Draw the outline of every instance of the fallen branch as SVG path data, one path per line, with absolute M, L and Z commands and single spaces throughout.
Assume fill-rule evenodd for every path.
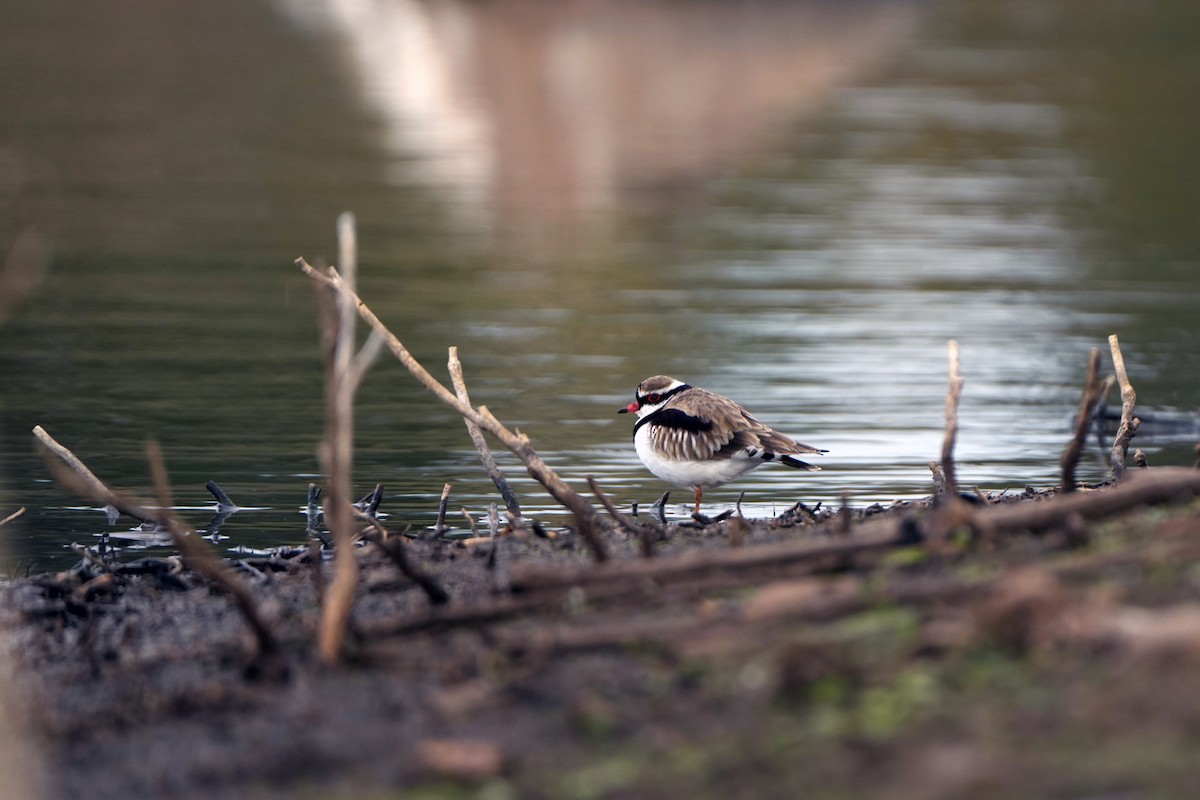
M 508 483 L 495 461 L 478 425 L 464 416 L 464 421 L 471 439 L 479 455 L 486 472 L 499 492 L 509 513 L 518 519 L 522 516 L 518 498 Z M 469 406 L 471 402 L 463 374 L 461 362 L 458 357 L 457 347 L 451 346 L 449 350 L 448 367 L 457 398 Z
M 1118 481 L 1122 479 L 1126 471 L 1125 460 L 1129 444 L 1136 432 L 1141 422 L 1132 415 L 1136 405 L 1136 394 L 1129 380 L 1116 333 L 1109 336 L 1109 343 L 1122 401 L 1122 411 L 1121 422 L 1112 445 L 1111 464 L 1113 480 Z
M 1094 414 L 1097 405 L 1102 398 L 1101 391 L 1102 386 L 1099 379 L 1100 351 L 1094 347 L 1090 352 L 1086 382 L 1077 417 L 1073 436 L 1062 456 L 1062 491 L 1066 493 L 1074 491 L 1076 487 L 1075 472 L 1090 429 L 1094 423 Z
M 533 447 L 528 437 L 521 433 L 511 431 L 496 419 L 484 405 L 477 409 L 464 402 L 438 381 L 416 360 L 402 343 L 354 292 L 337 270 L 318 271 L 301 258 L 295 263 L 311 278 L 319 283 L 334 288 L 339 295 L 356 306 L 360 317 L 381 337 L 393 354 L 417 380 L 446 405 L 494 436 L 521 460 L 532 477 L 575 516 L 580 532 L 598 563 L 608 560 L 608 554 L 600 533 L 603 525 L 595 509 L 548 466 Z
M 1092 492 L 1061 494 L 1037 503 L 1021 503 L 991 506 L 976 512 L 974 520 L 993 531 L 1008 532 L 1023 530 L 1038 531 L 1062 525 L 1071 515 L 1078 514 L 1084 519 L 1096 519 L 1131 510 L 1142 505 L 1152 505 L 1200 496 L 1200 472 L 1191 468 L 1159 467 L 1142 469 L 1129 473 L 1122 483 Z
M 770 566 L 784 567 L 797 562 L 849 556 L 898 545 L 905 541 L 900 525 L 884 519 L 878 523 L 863 523 L 852 536 L 746 547 L 692 552 L 677 557 L 624 561 L 586 569 L 536 565 L 514 565 L 512 573 L 513 592 L 596 585 L 611 585 L 618 582 L 643 581 L 669 582 L 693 578 L 700 575 Z

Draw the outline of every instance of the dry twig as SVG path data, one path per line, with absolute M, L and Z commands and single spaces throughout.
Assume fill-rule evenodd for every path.
M 471 439 L 479 455 L 486 472 L 500 493 L 510 514 L 518 519 L 522 516 L 518 498 L 498 467 L 478 425 L 464 416 L 464 421 Z M 459 360 L 457 347 L 451 346 L 449 350 L 448 367 L 457 397 L 465 404 L 470 405 L 470 398 L 463 374 L 461 361 Z
M 338 220 L 339 260 L 346 292 L 335 291 L 333 307 L 318 294 L 321 305 L 322 337 L 328 354 L 326 389 L 326 437 L 321 450 L 327 481 L 325 496 L 325 518 L 335 541 L 334 575 L 327 589 L 318 632 L 318 652 L 325 663 L 334 663 L 340 656 L 358 579 L 358 563 L 354 545 L 353 502 L 350 494 L 353 448 L 353 407 L 356 391 L 371 364 L 380 352 L 382 338 L 374 332 L 358 353 L 354 353 L 357 316 L 353 299 L 357 268 L 357 247 L 353 215 L 344 212 Z
M 941 463 L 944 479 L 944 490 L 947 496 L 956 496 L 958 492 L 958 484 L 954 456 L 958 425 L 957 418 L 959 401 L 964 383 L 959 370 L 959 347 L 957 341 L 951 340 L 949 344 L 949 389 L 946 401 L 945 418 L 946 424 L 941 455 Z
M 56 457 L 59 461 L 50 463 L 67 467 L 75 477 L 71 480 L 65 480 L 61 470 L 56 470 L 56 474 L 63 483 L 85 497 L 90 497 L 99 502 L 116 507 L 119 511 L 143 522 L 155 522 L 157 518 L 153 510 L 130 504 L 123 508 L 103 498 L 115 497 L 114 493 L 71 451 L 48 434 L 39 424 L 31 430 L 48 452 Z
M 318 271 L 301 258 L 295 263 L 308 275 L 319 283 L 334 288 L 342 298 L 356 306 L 360 317 L 381 336 L 393 354 L 417 380 L 446 405 L 494 436 L 521 459 L 532 477 L 536 480 L 560 503 L 573 513 L 583 536 L 597 562 L 608 560 L 608 553 L 601 536 L 603 525 L 595 509 L 547 465 L 534 448 L 526 435 L 508 430 L 484 405 L 477 409 L 462 401 L 428 372 L 412 355 L 402 343 L 355 293 L 353 289 L 336 270 Z
M 1120 481 L 1126 472 L 1125 460 L 1129 444 L 1141 423 L 1133 414 L 1136 404 L 1136 394 L 1129 380 L 1116 333 L 1109 336 L 1109 343 L 1122 401 L 1122 411 L 1121 422 L 1112 445 L 1111 458 L 1112 475 L 1114 480 Z

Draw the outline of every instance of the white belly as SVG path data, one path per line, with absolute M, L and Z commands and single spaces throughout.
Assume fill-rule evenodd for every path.
M 651 472 L 662 480 L 677 486 L 689 488 L 712 488 L 725 484 L 756 468 L 764 463 L 761 459 L 748 457 L 740 453 L 732 457 L 703 461 L 665 459 L 652 447 L 649 424 L 638 430 L 634 438 L 635 449 L 640 459 Z

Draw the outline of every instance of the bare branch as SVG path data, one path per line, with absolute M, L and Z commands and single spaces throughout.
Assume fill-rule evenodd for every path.
M 323 662 L 332 663 L 339 661 L 356 589 L 359 571 L 355 543 L 351 489 L 355 392 L 371 359 L 370 350 L 378 350 L 377 344 L 356 357 L 354 353 L 357 318 L 354 299 L 357 268 L 357 247 L 353 214 L 343 213 L 338 220 L 339 260 L 343 271 L 339 278 L 349 288 L 347 292 L 334 291 L 336 315 L 322 314 L 323 339 L 331 344 L 332 352 L 327 368 L 326 393 L 326 437 L 322 447 L 322 458 L 327 480 L 325 496 L 325 517 L 335 542 L 334 573 L 326 592 L 318 632 L 318 651 Z M 329 274 L 338 275 L 337 271 L 330 267 Z
M 532 446 L 528 438 L 522 434 L 511 431 L 502 424 L 483 406 L 477 409 L 462 401 L 428 372 L 412 355 L 403 344 L 353 291 L 334 269 L 324 273 L 314 269 L 302 258 L 295 263 L 315 281 L 333 288 L 356 305 L 359 315 L 371 328 L 380 331 L 392 353 L 414 377 L 442 402 L 495 437 L 522 460 L 531 476 L 536 480 L 559 502 L 574 514 L 581 534 L 591 550 L 595 560 L 601 562 L 608 559 L 608 553 L 601 536 L 603 525 L 595 509 L 548 466 Z
M 90 471 L 88 467 L 68 448 L 57 441 L 39 425 L 32 430 L 34 434 L 50 454 L 56 457 L 58 461 L 50 461 L 51 469 L 57 480 L 81 496 L 90 498 L 99 503 L 112 506 L 120 512 L 144 522 L 157 522 L 158 516 L 156 511 L 122 499 Z
M 963 380 L 959 371 L 959 347 L 957 341 L 951 340 L 949 344 L 949 389 L 946 402 L 945 417 L 946 424 L 941 456 L 941 464 L 944 476 L 945 494 L 956 497 L 958 490 L 958 484 L 954 456 L 958 425 L 957 419 L 958 407 L 963 385 Z
M 1141 421 L 1132 416 L 1136 405 L 1136 394 L 1128 378 L 1117 335 L 1113 334 L 1109 336 L 1109 343 L 1122 401 L 1122 413 L 1121 422 L 1112 445 L 1111 459 L 1112 475 L 1114 480 L 1120 481 L 1126 472 L 1125 460 L 1129 444 L 1136 433 Z
M 501 495 L 510 514 L 517 518 L 522 517 L 519 501 L 495 461 L 478 425 L 464 416 L 464 421 L 470 437 L 478 452 L 482 463 L 487 473 Z M 448 367 L 457 398 L 469 406 L 471 402 L 463 374 L 462 365 L 458 357 L 458 348 L 452 345 L 449 349 Z

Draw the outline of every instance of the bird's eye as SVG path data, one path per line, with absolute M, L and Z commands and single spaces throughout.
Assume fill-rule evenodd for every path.
M 658 403 L 661 399 L 661 395 L 657 393 L 653 393 L 646 397 L 646 402 L 653 405 Z

